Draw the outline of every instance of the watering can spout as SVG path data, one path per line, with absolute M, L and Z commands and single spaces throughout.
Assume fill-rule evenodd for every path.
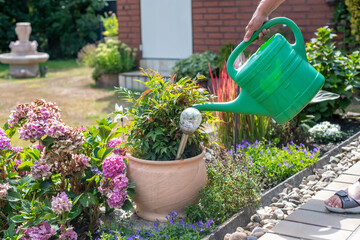
M 230 102 L 205 103 L 199 104 L 192 106 L 200 111 L 214 111 L 231 112 L 245 114 L 251 114 L 258 115 L 269 116 L 269 115 L 268 111 L 259 104 L 247 91 L 242 89 L 241 92 L 238 97 L 234 100 Z

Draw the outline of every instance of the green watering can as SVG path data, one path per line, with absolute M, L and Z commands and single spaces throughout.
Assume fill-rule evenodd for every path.
M 287 122 L 297 115 L 311 100 L 315 96 L 322 86 L 324 82 L 324 77 L 309 64 L 306 56 L 304 40 L 300 30 L 292 20 L 281 17 L 272 19 L 266 22 L 260 29 L 255 32 L 249 42 L 242 41 L 231 54 L 227 63 L 227 70 L 230 77 L 241 87 L 241 91 L 238 97 L 234 101 L 223 103 L 205 103 L 192 106 L 201 111 L 218 111 L 270 116 L 279 124 L 283 124 Z M 239 54 L 255 40 L 263 29 L 267 29 L 278 24 L 285 24 L 294 32 L 295 38 L 295 43 L 291 44 L 280 34 L 276 34 L 265 43 L 238 69 L 234 69 L 234 63 Z

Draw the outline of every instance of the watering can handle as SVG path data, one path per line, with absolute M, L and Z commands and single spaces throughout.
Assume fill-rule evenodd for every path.
M 227 69 L 229 76 L 233 79 L 235 79 L 238 72 L 234 67 L 234 64 L 236 59 L 242 51 L 246 49 L 258 36 L 260 32 L 264 29 L 268 29 L 276 25 L 283 24 L 287 25 L 294 33 L 295 39 L 295 43 L 293 44 L 292 45 L 295 51 L 307 61 L 307 59 L 305 49 L 305 45 L 303 37 L 300 30 L 296 24 L 291 20 L 287 18 L 283 17 L 278 17 L 280 18 L 275 18 L 268 21 L 264 23 L 262 27 L 253 34 L 251 38 L 248 42 L 242 41 L 233 51 L 229 57 L 227 64 Z

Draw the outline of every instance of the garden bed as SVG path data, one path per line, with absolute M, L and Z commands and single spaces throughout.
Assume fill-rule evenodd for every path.
M 322 167 L 328 163 L 331 157 L 336 155 L 342 152 L 342 148 L 348 145 L 360 136 L 360 131 L 357 131 L 355 134 L 346 140 L 335 146 L 330 150 L 323 154 L 323 156 L 314 164 L 306 168 L 284 181 L 279 184 L 275 187 L 263 193 L 261 197 L 261 204 L 265 206 L 270 204 L 273 197 L 277 196 L 286 186 L 288 184 L 294 186 L 300 184 L 304 177 L 308 176 L 314 173 L 314 170 Z M 237 227 L 245 227 L 250 221 L 250 217 L 256 212 L 256 208 L 246 208 L 241 211 L 237 213 L 230 218 L 215 229 L 210 235 L 206 236 L 203 240 L 214 240 L 223 239 L 227 233 L 235 232 Z

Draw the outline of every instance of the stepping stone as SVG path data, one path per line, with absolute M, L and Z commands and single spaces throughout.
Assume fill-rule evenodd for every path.
M 337 228 L 338 229 L 353 231 L 360 225 L 360 218 L 349 218 L 345 215 L 335 215 L 329 212 L 328 213 L 316 212 L 307 210 L 299 209 L 291 214 L 285 219 L 288 221 L 292 221 L 307 224 L 315 225 L 325 227 Z
M 353 175 L 344 174 L 340 175 L 336 180 L 335 178 L 334 182 L 338 182 L 351 183 L 351 184 L 357 181 L 358 181 L 359 177 L 360 176 Z
M 286 236 L 269 233 L 266 233 L 266 234 L 262 236 L 262 237 L 258 239 L 261 240 L 299 240 L 299 238 L 297 238 Z
M 352 231 L 336 229 L 327 227 L 317 226 L 306 224 L 288 221 L 284 220 L 279 223 L 272 229 L 273 233 L 277 233 L 283 235 L 291 236 L 291 237 L 308 239 L 315 240 L 346 240 L 352 233 Z

